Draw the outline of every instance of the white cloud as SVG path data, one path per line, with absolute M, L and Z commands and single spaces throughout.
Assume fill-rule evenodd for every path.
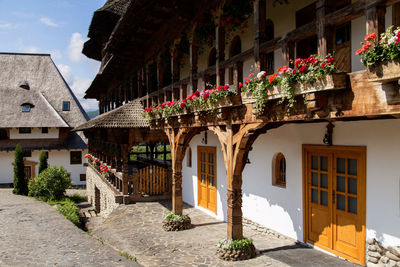
M 0 30 L 3 30 L 14 29 L 18 27 L 18 25 L 9 23 L 0 23 Z
M 68 55 L 70 60 L 74 62 L 78 62 L 82 60 L 83 58 L 83 54 L 81 53 L 83 46 L 83 45 L 86 40 L 80 33 L 73 33 L 71 37 L 70 42 L 68 48 Z
M 58 64 L 57 66 L 66 81 L 85 110 L 94 110 L 98 109 L 98 104 L 96 100 L 92 99 L 84 99 L 85 92 L 89 87 L 92 81 L 91 79 L 83 77 L 78 77 L 73 74 L 70 66 L 62 64 Z
M 39 51 L 39 49 L 37 47 L 33 46 L 27 46 L 29 47 L 25 47 L 24 52 L 29 53 L 38 53 Z
M 62 58 L 62 54 L 59 50 L 55 49 L 56 50 L 51 50 L 50 53 L 52 58 L 55 59 L 60 59 Z
M 56 23 L 51 19 L 47 17 L 41 17 L 39 20 L 41 23 L 51 27 L 58 27 L 58 24 Z

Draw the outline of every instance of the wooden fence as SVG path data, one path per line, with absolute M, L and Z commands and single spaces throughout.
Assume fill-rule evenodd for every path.
M 129 190 L 129 194 L 140 195 L 147 197 L 169 195 L 171 191 L 172 180 L 171 173 L 168 169 L 155 165 L 151 165 L 144 168 L 135 171 L 132 178 L 128 185 Z

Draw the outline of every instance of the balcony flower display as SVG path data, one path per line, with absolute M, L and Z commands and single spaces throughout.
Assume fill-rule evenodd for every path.
M 102 175 L 107 178 L 108 177 L 110 173 L 110 169 L 107 165 L 103 163 L 103 164 L 100 165 L 99 169 Z
M 93 156 L 91 154 L 87 154 L 84 156 L 87 160 L 89 164 L 90 163 L 91 164 L 93 160 Z
M 247 103 L 245 98 L 253 98 L 257 112 L 261 112 L 269 99 L 280 98 L 280 103 L 287 102 L 288 107 L 292 108 L 295 102 L 295 95 L 299 93 L 309 91 L 308 87 L 322 87 L 326 86 L 326 81 L 321 81 L 326 76 L 336 73 L 335 63 L 334 58 L 329 55 L 326 58 L 322 59 L 316 56 L 311 56 L 307 58 L 297 58 L 293 63 L 295 67 L 292 68 L 285 65 L 278 68 L 278 73 L 275 73 L 269 76 L 263 71 L 255 75 L 252 73 L 247 77 L 245 77 L 245 84 L 242 89 L 242 99 L 243 103 Z M 344 75 L 341 80 L 346 77 Z
M 392 25 L 386 29 L 387 30 L 378 37 L 376 33 L 371 33 L 365 36 L 365 43 L 361 43 L 362 47 L 356 51 L 356 54 L 361 56 L 361 61 L 363 65 L 367 67 L 368 78 L 373 81 L 395 80 L 400 78 L 400 27 L 393 29 Z
M 231 89 L 227 83 L 226 85 L 217 87 L 212 89 L 199 91 L 197 90 L 192 94 L 187 96 L 186 98 L 180 101 L 169 101 L 158 106 L 152 106 L 145 108 L 144 112 L 144 116 L 150 119 L 164 117 L 162 118 L 166 118 L 172 115 L 182 114 L 187 113 L 191 111 L 204 110 L 211 110 L 224 105 L 220 102 L 229 103 L 229 97 L 238 94 L 235 90 Z

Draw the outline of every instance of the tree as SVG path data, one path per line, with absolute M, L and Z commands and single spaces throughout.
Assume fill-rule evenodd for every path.
M 39 163 L 38 172 L 39 174 L 43 171 L 48 168 L 48 164 L 47 159 L 46 152 L 42 150 L 39 157 Z
M 21 147 L 18 143 L 17 145 L 14 154 L 14 182 L 13 180 L 14 187 L 13 192 L 14 194 L 27 195 L 28 191 L 27 185 L 25 181 L 24 165 L 23 158 L 23 152 Z

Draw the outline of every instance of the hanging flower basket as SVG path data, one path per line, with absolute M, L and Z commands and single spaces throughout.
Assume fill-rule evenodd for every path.
M 400 79 L 400 59 L 398 59 L 391 61 L 387 61 L 370 66 L 367 67 L 367 72 L 368 80 L 372 82 L 388 82 L 395 81 Z

